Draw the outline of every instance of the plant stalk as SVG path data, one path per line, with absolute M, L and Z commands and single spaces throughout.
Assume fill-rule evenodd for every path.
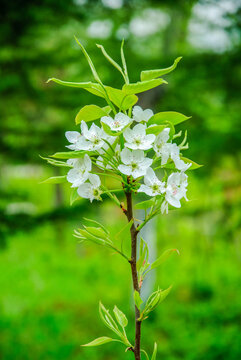
M 135 226 L 134 221 L 130 229 L 131 239 L 131 258 L 129 262 L 131 266 L 132 279 L 133 283 L 133 288 L 140 293 L 140 289 L 138 281 L 138 277 L 136 265 L 137 259 L 137 239 L 138 231 Z M 141 360 L 141 353 L 140 349 L 141 339 L 141 321 L 138 320 L 140 316 L 140 312 L 138 308 L 135 305 L 135 341 L 134 350 L 135 360 Z M 132 193 L 130 192 L 126 192 L 127 208 L 126 215 L 129 222 L 134 219 L 133 218 L 132 195 Z

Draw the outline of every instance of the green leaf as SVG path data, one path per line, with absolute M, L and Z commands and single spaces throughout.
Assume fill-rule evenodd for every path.
M 63 86 L 78 88 L 81 88 L 86 90 L 100 97 L 105 97 L 104 92 L 102 88 L 98 83 L 88 82 L 71 82 L 65 81 L 55 78 L 51 78 L 47 80 L 47 84 L 48 83 L 51 81 L 52 81 Z
M 200 165 L 189 159 L 184 157 L 180 156 L 180 159 L 184 161 L 185 163 L 189 163 L 193 164 L 185 171 L 193 170 L 197 169 L 203 166 L 204 165 Z M 174 162 L 171 161 L 166 164 L 160 167 L 170 169 L 175 169 L 175 165 Z
M 102 83 L 97 72 L 91 59 L 84 47 L 77 38 L 75 35 L 74 37 L 77 43 L 80 47 L 83 53 L 86 58 L 91 69 L 93 75 L 95 79 L 98 83 L 102 84 Z
M 190 163 L 192 164 L 190 168 L 187 170 L 194 170 L 199 168 L 203 166 L 204 165 L 201 165 L 185 157 L 180 157 L 180 159 L 181 159 L 186 163 Z
M 122 110 L 126 110 L 132 106 L 135 105 L 138 100 L 138 97 L 134 95 L 129 95 L 127 94 L 122 90 L 110 87 L 111 86 L 105 86 L 105 88 L 110 99 L 118 108 Z
M 129 233 L 131 227 L 134 221 L 133 219 L 127 223 L 115 236 L 115 238 L 116 238 L 118 239 L 120 235 L 124 232 L 128 232 Z
M 106 236 L 107 236 L 106 232 L 100 227 L 99 228 L 95 227 L 88 227 L 84 226 L 85 230 L 92 235 L 96 237 L 100 238 L 104 240 L 106 240 Z
M 122 89 L 126 94 L 135 94 L 143 92 L 149 90 L 158 86 L 162 84 L 162 83 L 167 84 L 167 82 L 163 79 L 152 79 L 154 80 L 143 81 L 135 83 L 129 84 L 125 84 Z
M 169 73 L 175 69 L 178 63 L 182 58 L 183 57 L 178 57 L 170 67 L 162 69 L 150 70 L 146 70 L 141 72 L 141 81 L 144 81 L 154 79 L 160 76 L 162 76 L 168 73 Z
M 116 340 L 113 339 L 108 337 L 100 337 L 92 341 L 91 342 L 84 345 L 81 345 L 86 347 L 97 346 L 102 345 Z
M 135 290 L 134 293 L 134 299 L 136 307 L 140 310 L 140 307 L 143 302 L 138 291 Z
M 92 121 L 108 115 L 111 112 L 111 108 L 112 107 L 108 106 L 102 108 L 96 105 L 86 105 L 80 110 L 76 116 L 75 121 L 76 124 L 80 124 L 83 119 L 86 122 Z
M 124 51 L 124 40 L 123 38 L 121 45 L 121 58 L 124 71 L 125 77 L 126 82 L 129 82 L 128 76 L 128 72 L 125 58 Z
M 70 205 L 72 206 L 74 202 L 80 199 L 80 197 L 77 192 L 77 188 L 73 188 L 70 195 Z
M 176 112 L 169 111 L 167 112 L 160 112 L 155 114 L 149 119 L 148 124 L 149 125 L 154 124 L 161 125 L 165 123 L 165 122 L 169 122 L 173 124 L 174 125 L 176 125 L 180 123 L 189 119 L 191 118 L 180 113 Z
M 110 63 L 121 73 L 125 81 L 125 76 L 122 69 L 118 63 L 113 59 L 109 56 L 105 49 L 102 45 L 96 44 L 97 47 L 100 48 L 103 54 Z
M 41 182 L 43 185 L 43 183 L 54 184 L 58 184 L 63 183 L 67 181 L 67 177 L 65 176 L 57 176 L 55 177 L 51 177 Z
M 39 156 L 44 160 L 45 160 L 50 164 L 54 166 L 61 167 L 66 167 L 70 168 L 73 167 L 65 162 L 56 160 L 46 157 Z
M 141 202 L 136 204 L 135 207 L 137 209 L 145 209 L 145 210 L 149 208 L 155 204 L 155 198 L 152 198 L 152 199 Z
M 178 250 L 179 249 L 170 249 L 165 251 L 164 251 L 162 255 L 156 260 L 151 264 L 150 268 L 153 269 L 159 266 L 160 265 L 169 258 L 172 254 L 176 252 L 179 256 L 180 254 Z
M 157 344 L 155 341 L 154 346 L 154 348 L 151 360 L 156 360 L 157 348 Z
M 152 293 L 149 297 L 147 301 L 144 309 L 141 315 L 141 319 L 147 318 L 146 317 L 147 315 L 157 307 L 157 305 L 165 299 L 169 293 L 172 287 L 171 285 L 169 288 L 163 291 L 164 290 L 158 290 Z
M 123 328 L 124 328 L 128 325 L 128 321 L 124 313 L 120 310 L 119 310 L 117 306 L 115 306 L 113 311 L 115 315 L 116 319 L 121 326 Z
M 83 219 L 86 221 L 99 226 L 100 227 L 104 230 L 106 234 L 109 234 L 109 231 L 100 223 L 94 220 L 90 219 L 84 217 Z
M 94 152 L 89 151 L 85 151 L 79 150 L 81 151 L 74 151 L 62 152 L 58 152 L 52 155 L 50 155 L 50 157 L 60 159 L 67 159 L 78 158 L 82 158 L 85 154 L 92 155 L 96 153 Z
M 146 130 L 146 134 L 153 134 L 157 135 L 163 131 L 167 126 L 165 125 L 153 125 L 155 126 L 148 127 Z
M 122 334 L 121 333 L 116 323 L 113 318 L 109 313 L 109 309 L 108 311 L 100 301 L 99 306 L 99 310 L 100 316 L 105 325 L 119 336 L 121 337 Z

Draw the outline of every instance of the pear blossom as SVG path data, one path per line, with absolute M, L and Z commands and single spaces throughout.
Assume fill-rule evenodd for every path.
M 94 199 L 97 200 L 101 200 L 101 198 L 100 196 L 102 192 L 100 188 L 101 182 L 99 176 L 95 174 L 89 174 L 89 183 L 85 182 L 87 183 L 82 184 L 78 187 L 77 191 L 80 197 L 88 199 L 89 199 L 91 203 Z
M 134 125 L 133 129 L 126 129 L 123 134 L 126 141 L 125 146 L 131 149 L 135 150 L 139 149 L 142 150 L 146 150 L 152 148 L 152 144 L 155 140 L 156 136 L 153 134 L 147 134 L 146 136 L 146 126 L 142 124 L 139 124 L 135 126 Z
M 181 205 L 180 201 L 183 197 L 187 200 L 188 200 L 186 196 L 188 181 L 187 183 L 188 176 L 182 172 L 175 172 L 170 175 L 167 180 L 166 193 L 165 198 L 168 203 L 173 206 L 180 209 Z
M 114 120 L 113 118 L 109 116 L 105 116 L 101 118 L 101 122 L 102 122 L 108 125 L 112 131 L 119 131 L 123 130 L 126 126 L 132 122 L 132 118 L 131 120 L 130 117 L 126 115 L 121 112 L 120 112 L 115 115 Z
M 81 150 L 92 151 L 100 149 L 105 144 L 104 140 L 107 136 L 103 130 L 93 123 L 90 128 L 91 129 L 88 129 L 87 124 L 82 119 L 81 125 L 81 129 L 82 135 L 77 132 L 66 132 L 66 136 L 69 141 L 74 145 L 66 146 L 72 150 Z
M 153 160 L 145 157 L 144 151 L 140 150 L 134 150 L 132 151 L 126 148 L 124 148 L 121 152 L 120 154 L 121 160 L 124 165 L 119 165 L 118 168 L 120 172 L 126 175 L 132 175 L 135 179 L 146 174 L 147 169 L 151 166 Z
M 149 119 L 154 115 L 152 110 L 150 109 L 143 110 L 140 106 L 134 106 L 132 113 L 133 115 L 133 119 L 137 122 L 142 122 L 140 121 L 148 122 Z
M 148 168 L 144 177 L 144 185 L 142 184 L 138 190 L 138 192 L 143 192 L 150 196 L 156 196 L 161 194 L 165 192 L 165 182 L 161 182 L 157 177 L 155 173 L 152 168 Z
M 75 159 L 69 159 L 70 161 L 66 162 L 74 167 L 67 173 L 67 181 L 73 184 L 71 187 L 77 187 L 84 183 L 88 178 L 89 177 L 89 173 L 91 170 L 92 165 L 90 157 L 86 154 L 83 158 Z

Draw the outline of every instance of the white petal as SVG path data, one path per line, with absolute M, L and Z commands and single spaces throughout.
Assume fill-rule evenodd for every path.
M 89 183 L 85 183 L 81 185 L 80 185 L 77 190 L 77 193 L 83 198 L 89 199 L 93 199 L 92 190 L 92 185 Z
M 175 198 L 169 194 L 167 193 L 166 195 L 166 199 L 170 205 L 171 205 L 177 208 L 180 208 L 181 206 L 180 200 L 179 200 Z
M 137 162 L 142 162 L 144 159 L 144 151 L 140 150 L 135 150 L 132 152 L 133 160 L 133 161 L 139 163 Z
M 84 165 L 87 171 L 91 171 L 92 165 L 92 163 L 90 157 L 86 154 L 85 153 L 84 160 Z
M 147 186 L 142 184 L 138 190 L 138 192 L 143 192 L 150 196 L 152 196 L 152 189 L 151 191 L 150 187 Z
M 120 172 L 126 175 L 129 175 L 130 176 L 132 172 L 131 170 L 131 166 L 125 165 L 119 165 L 118 168 Z
M 84 120 L 82 120 L 81 123 L 81 131 L 82 135 L 88 139 L 89 134 L 88 127 Z
M 146 172 L 146 174 L 144 178 L 144 180 L 145 184 L 149 186 L 158 181 L 159 181 L 153 169 L 149 167 Z
M 147 109 L 143 111 L 143 120 L 147 122 L 154 114 L 152 110 L 151 109 Z
M 101 184 L 100 177 L 98 175 L 94 174 L 89 174 L 89 179 L 91 183 L 94 187 L 99 187 Z
M 133 139 L 133 137 L 132 130 L 129 128 L 127 128 L 124 132 L 123 134 L 125 139 L 128 143 L 131 143 Z
M 134 177 L 135 179 L 142 176 L 146 174 L 146 168 L 138 168 L 136 169 L 132 172 L 133 179 Z
M 145 137 L 145 141 L 149 142 L 151 145 L 155 140 L 156 136 L 153 134 L 147 134 Z
M 105 116 L 101 118 L 101 122 L 103 122 L 109 126 L 111 127 L 111 126 L 113 122 L 113 118 L 112 118 L 108 116 Z
M 115 115 L 115 120 L 119 121 L 121 123 L 125 126 L 131 122 L 131 118 L 130 120 L 129 116 L 126 115 L 120 112 Z
M 132 160 L 132 155 L 131 151 L 126 148 L 124 148 L 121 152 L 121 154 L 120 154 L 122 162 L 126 165 L 130 164 Z
M 133 134 L 133 136 L 138 135 L 140 135 L 144 137 L 146 133 L 146 126 L 142 124 L 138 124 L 134 126 L 132 130 Z
M 90 141 L 86 140 L 84 136 L 81 136 L 75 145 L 76 150 L 87 150 L 87 151 L 92 149 L 92 143 Z
M 149 158 L 147 158 L 143 159 L 143 161 L 141 162 L 141 166 L 146 169 L 151 166 L 153 160 Z M 146 174 L 146 171 L 145 172 Z
M 66 134 L 65 135 L 67 139 L 70 143 L 76 143 L 76 142 L 80 136 L 81 136 L 79 132 L 75 131 L 68 131 L 64 133 Z
M 133 119 L 138 122 L 142 121 L 141 116 L 143 112 L 142 108 L 139 106 L 134 106 L 132 113 L 133 115 Z

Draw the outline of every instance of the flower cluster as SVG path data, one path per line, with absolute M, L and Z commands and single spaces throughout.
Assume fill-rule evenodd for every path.
M 162 212 L 168 212 L 168 204 L 178 208 L 181 206 L 180 199 L 186 198 L 187 186 L 187 176 L 184 172 L 192 165 L 181 159 L 180 149 L 187 148 L 185 144 L 186 138 L 179 146 L 172 141 L 174 136 L 170 134 L 171 128 L 167 126 L 161 129 L 153 121 L 148 127 L 148 122 L 154 115 L 151 109 L 142 110 L 141 106 L 135 106 L 132 111 L 132 118 L 121 112 L 117 113 L 113 118 L 110 116 L 105 116 L 100 119 L 101 127 L 98 126 L 93 122 L 89 129 L 85 121 L 81 120 L 81 133 L 74 131 L 66 131 L 66 138 L 71 143 L 67 147 L 72 150 L 77 151 L 82 151 L 86 154 L 82 158 L 70 159 L 66 163 L 72 167 L 67 174 L 67 179 L 77 191 L 80 197 L 89 199 L 92 203 L 94 199 L 101 200 L 101 195 L 104 190 L 100 178 L 92 168 L 98 168 L 102 171 L 113 173 L 120 176 L 124 183 L 133 184 L 135 191 L 144 193 L 151 197 L 161 197 L 163 201 L 161 207 Z M 155 171 L 161 168 L 166 168 L 170 173 L 168 177 L 166 173 L 160 180 Z M 178 133 L 176 137 L 181 136 Z

